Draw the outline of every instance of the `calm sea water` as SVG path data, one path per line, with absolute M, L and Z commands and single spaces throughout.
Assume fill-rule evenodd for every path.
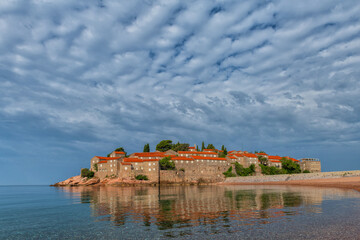
M 58 188 L 43 186 L 0 186 L 0 239 L 149 239 L 172 238 L 197 239 L 341 239 L 360 239 L 360 193 L 352 190 L 325 188 L 277 186 L 189 186 L 153 187 L 88 187 Z

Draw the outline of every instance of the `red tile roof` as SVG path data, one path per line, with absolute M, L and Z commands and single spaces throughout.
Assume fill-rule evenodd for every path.
M 143 162 L 143 160 L 138 158 L 124 158 L 123 161 L 126 162 Z
M 192 156 L 193 159 L 197 159 L 210 160 L 219 160 L 226 161 L 226 158 L 212 157 L 195 156 Z
M 267 156 L 269 154 L 263 153 L 256 153 L 256 155 L 263 155 Z
M 163 152 L 143 152 L 141 153 L 134 153 L 135 156 L 142 157 L 165 157 L 165 153 Z
M 178 151 L 178 154 L 197 154 L 200 152 L 192 151 Z
M 197 149 L 194 147 L 189 147 L 189 149 Z
M 212 149 L 203 149 L 203 151 L 207 151 L 214 152 L 216 150 Z
M 268 159 L 271 160 L 281 160 L 281 157 L 279 156 L 268 156 Z
M 114 151 L 115 154 L 125 154 L 125 152 L 118 151 Z
M 268 160 L 271 162 L 279 162 L 280 163 L 282 161 L 278 160 Z
M 118 157 L 108 157 L 94 156 L 101 160 L 115 160 L 120 158 Z
M 192 161 L 195 159 L 186 157 L 179 156 L 175 156 L 177 157 L 172 157 L 171 160 L 179 160 Z
M 107 163 L 107 161 L 99 161 L 101 162 L 97 162 L 100 163 Z
M 233 159 L 237 159 L 237 158 L 232 156 L 228 156 L 228 158 Z
M 210 155 L 208 154 L 213 155 L 217 155 L 217 153 L 215 152 L 197 152 L 197 154 L 204 155 Z
M 252 153 L 245 153 L 243 154 L 245 157 L 252 158 L 257 158 L 257 155 L 256 155 Z
M 122 165 L 131 165 L 131 163 L 129 162 L 121 162 Z

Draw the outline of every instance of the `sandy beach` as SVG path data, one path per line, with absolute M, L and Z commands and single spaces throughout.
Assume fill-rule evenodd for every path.
M 360 191 L 360 176 L 355 176 L 357 177 L 345 177 L 339 178 L 317 179 L 295 180 L 286 181 L 266 182 L 251 182 L 253 183 L 248 182 L 226 183 L 219 183 L 222 185 L 295 185 L 306 186 L 327 187 L 334 187 L 352 189 L 359 191 Z

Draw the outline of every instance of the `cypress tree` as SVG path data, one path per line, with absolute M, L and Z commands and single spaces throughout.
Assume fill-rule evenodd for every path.
M 202 152 L 205 148 L 205 144 L 203 140 L 201 150 Z
M 150 148 L 149 143 L 145 144 L 144 147 L 143 152 L 150 152 Z

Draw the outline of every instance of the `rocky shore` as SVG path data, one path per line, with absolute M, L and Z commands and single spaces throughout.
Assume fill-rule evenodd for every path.
M 86 178 L 84 178 L 79 175 L 80 176 L 75 176 L 60 182 L 56 183 L 50 186 L 59 187 L 72 186 L 70 187 L 79 186 L 96 186 L 103 185 L 120 186 L 124 186 L 143 185 L 154 185 L 158 184 L 155 182 L 136 180 L 122 180 L 118 178 L 107 178 L 100 180 L 101 179 L 95 177 L 89 179 L 85 177 Z
M 354 189 L 360 191 L 360 171 L 343 171 L 339 172 L 325 172 L 319 173 L 275 175 L 240 177 L 236 177 L 226 178 L 224 182 L 208 183 L 208 184 L 231 185 L 297 185 L 306 186 L 329 187 L 337 187 Z M 119 178 L 106 178 L 101 180 L 95 177 L 90 179 L 79 176 L 74 176 L 64 181 L 58 182 L 50 186 L 60 187 L 71 186 L 101 186 L 105 185 L 116 186 L 130 186 L 145 185 L 154 186 L 158 184 L 157 182 L 134 180 L 123 180 Z M 201 182 L 194 182 L 192 183 L 187 183 L 187 185 L 205 184 Z M 172 184 L 167 182 L 166 184 Z
M 218 184 L 223 185 L 293 185 L 304 186 L 327 187 L 332 187 L 353 189 L 359 191 L 360 191 L 360 171 L 356 170 L 357 171 L 347 171 L 315 173 L 302 174 L 284 175 L 263 176 L 243 177 L 228 178 L 223 182 Z

